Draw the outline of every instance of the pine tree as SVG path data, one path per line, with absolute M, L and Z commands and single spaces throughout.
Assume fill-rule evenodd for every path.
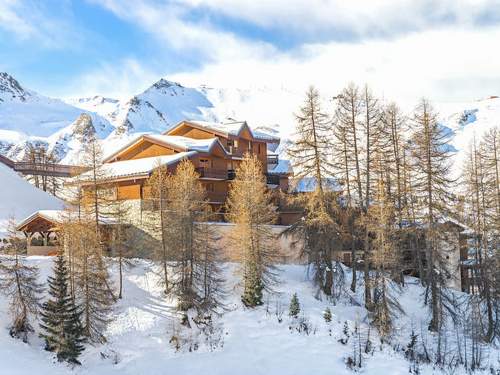
M 0 291 L 10 299 L 10 310 L 12 318 L 12 322 L 8 331 L 12 337 L 19 338 L 26 342 L 28 341 L 28 334 L 34 331 L 30 320 L 38 314 L 43 288 L 38 282 L 39 271 L 37 267 L 27 265 L 24 258 L 21 254 L 22 248 L 19 242 L 14 240 L 17 238 L 14 219 L 10 219 L 8 227 L 8 239 L 12 246 L 8 249 L 8 253 L 13 256 L 3 260 L 0 264 Z
M 78 358 L 84 349 L 83 343 L 85 342 L 83 335 L 82 325 L 80 320 L 81 314 L 81 308 L 75 304 L 69 290 L 69 271 L 64 256 L 60 253 L 55 261 L 53 276 L 49 276 L 48 281 L 50 298 L 42 305 L 41 317 L 42 323 L 40 325 L 44 332 L 41 336 L 45 339 L 46 345 L 46 350 L 55 352 L 59 361 L 65 361 L 75 364 L 80 364 Z
M 262 172 L 262 168 L 260 162 L 255 155 L 246 154 L 236 171 L 236 178 L 231 182 L 227 204 L 228 217 L 235 225 L 231 235 L 241 260 L 244 287 L 242 302 L 249 307 L 254 307 L 263 304 L 263 290 L 271 291 L 273 286 L 277 281 L 277 273 L 273 263 L 278 255 L 276 240 L 269 227 L 276 219 L 276 209 L 271 203 L 271 196 L 267 188 L 266 179 Z
M 297 318 L 300 313 L 301 309 L 300 310 L 300 305 L 298 297 L 296 293 L 294 293 L 291 299 L 291 301 L 289 307 L 289 316 L 293 318 Z

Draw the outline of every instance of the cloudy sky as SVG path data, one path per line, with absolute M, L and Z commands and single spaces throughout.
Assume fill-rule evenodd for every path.
M 75 96 L 97 94 L 124 96 L 139 92 L 161 77 L 179 81 L 186 85 L 205 84 L 218 87 L 284 87 L 291 90 L 302 90 L 311 83 L 324 91 L 334 93 L 350 81 L 369 84 L 379 93 L 390 99 L 414 101 L 423 95 L 438 101 L 465 101 L 500 94 L 500 0 L 358 0 L 87 0 L 0 0 L 0 71 L 7 71 L 27 86 L 45 94 L 56 96 Z

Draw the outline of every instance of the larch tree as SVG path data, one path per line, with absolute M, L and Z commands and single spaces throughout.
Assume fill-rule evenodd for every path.
M 415 111 L 413 121 L 414 131 L 412 135 L 413 157 L 414 161 L 413 168 L 415 175 L 414 187 L 416 195 L 421 203 L 420 212 L 421 221 L 425 224 L 426 258 L 425 282 L 427 289 L 430 293 L 430 306 L 432 317 L 429 326 L 430 330 L 436 332 L 440 330 L 445 309 L 453 313 L 453 307 L 446 293 L 446 280 L 449 273 L 445 264 L 446 260 L 440 244 L 443 235 L 439 229 L 439 219 L 446 214 L 447 205 L 450 199 L 450 188 L 453 182 L 449 177 L 450 171 L 450 160 L 451 154 L 448 142 L 449 136 L 437 120 L 437 115 L 431 105 L 426 99 L 422 99 Z
M 198 248 L 196 248 L 198 231 L 196 224 L 204 208 L 206 191 L 199 180 L 199 176 L 190 160 L 183 160 L 178 165 L 175 172 L 167 178 L 167 186 L 168 198 L 166 202 L 165 217 L 168 223 L 166 238 L 169 244 L 176 252 L 172 255 L 175 260 L 172 265 L 172 276 L 169 282 L 169 293 L 178 298 L 178 311 L 186 311 L 195 306 L 197 298 L 197 292 L 195 286 L 195 271 L 198 260 Z
M 263 304 L 263 291 L 272 291 L 273 286 L 277 281 L 277 271 L 273 263 L 279 255 L 275 236 L 271 231 L 269 225 L 274 223 L 277 217 L 276 208 L 272 205 L 270 193 L 267 189 L 266 179 L 263 173 L 261 164 L 255 155 L 246 154 L 236 171 L 236 177 L 231 183 L 227 203 L 228 217 L 231 222 L 236 223 L 231 235 L 233 242 L 241 261 L 241 271 L 243 279 L 243 293 L 241 297 L 243 304 L 248 307 L 254 307 Z
M 333 130 L 336 142 L 334 149 L 338 150 L 333 153 L 334 159 L 335 172 L 342 177 L 346 190 L 349 207 L 354 206 L 361 208 L 364 202 L 362 185 L 361 132 L 361 123 L 363 116 L 363 103 L 362 96 L 358 88 L 354 83 L 350 83 L 336 98 L 336 105 Z M 357 237 L 353 236 L 351 242 L 352 275 L 351 290 L 355 293 L 357 285 Z
M 372 249 L 369 256 L 369 260 L 373 267 L 375 272 L 375 276 L 372 283 L 373 289 L 373 300 L 372 317 L 373 323 L 378 330 L 381 337 L 385 339 L 390 336 L 393 330 L 393 322 L 396 316 L 403 311 L 394 294 L 394 289 L 391 283 L 391 274 L 397 266 L 398 259 L 397 254 L 397 228 L 395 220 L 394 206 L 387 193 L 387 189 L 384 174 L 385 170 L 381 169 L 376 173 L 378 174 L 376 195 L 374 197 L 373 203 L 367 212 L 366 221 L 367 228 L 373 236 Z
M 37 267 L 27 265 L 25 259 L 21 254 L 23 250 L 20 242 L 15 240 L 17 238 L 14 219 L 10 219 L 8 226 L 8 238 L 11 245 L 7 251 L 12 257 L 0 261 L 0 291 L 9 298 L 9 303 L 12 320 L 10 325 L 9 332 L 12 337 L 19 338 L 27 343 L 29 333 L 33 332 L 32 319 L 38 315 L 43 289 L 42 286 L 38 281 L 39 271 Z
M 167 166 L 162 165 L 158 162 L 148 181 L 147 185 L 150 198 L 150 204 L 153 209 L 158 212 L 158 218 L 154 217 L 150 217 L 149 223 L 154 231 L 159 232 L 159 246 L 155 247 L 155 259 L 160 262 L 162 271 L 161 283 L 165 294 L 168 294 L 170 289 L 169 280 L 169 275 L 168 262 L 173 252 L 168 241 L 168 222 L 166 216 L 167 209 L 168 181 L 170 174 Z
M 302 252 L 307 258 L 309 265 L 313 267 L 315 284 L 328 296 L 332 296 L 334 292 L 334 276 L 341 275 L 341 269 L 335 261 L 335 265 L 339 272 L 335 272 L 334 265 L 334 253 L 338 248 L 342 235 L 337 221 L 338 215 L 338 204 L 336 195 L 331 192 L 330 186 L 327 182 L 332 175 L 334 166 L 331 160 L 332 143 L 331 138 L 331 122 L 326 114 L 322 112 L 319 93 L 314 87 L 310 87 L 306 94 L 304 103 L 296 117 L 296 141 L 288 150 L 288 154 L 292 160 L 297 180 L 312 179 L 315 187 L 313 192 L 298 199 L 304 200 L 305 211 L 304 218 L 293 225 L 285 233 L 295 235 L 302 247 Z
M 372 171 L 374 167 L 376 149 L 381 147 L 381 127 L 382 111 L 378 100 L 367 86 L 365 85 L 362 96 L 362 105 L 363 117 L 361 124 L 362 135 L 364 143 L 363 152 L 364 164 L 362 168 L 362 173 L 365 179 L 364 190 L 364 201 L 361 205 L 366 215 L 373 198 L 372 186 L 373 182 Z M 370 261 L 370 233 L 366 227 L 364 242 L 364 270 L 365 306 L 370 310 L 372 301 L 371 294 Z
M 471 299 L 471 303 L 476 304 L 475 308 L 479 310 L 487 319 L 481 319 L 478 326 L 483 340 L 492 341 L 496 334 L 495 330 L 498 310 L 498 301 L 495 297 L 495 253 L 498 249 L 497 239 L 498 231 L 496 212 L 497 206 L 497 190 L 491 182 L 497 183 L 498 169 L 495 163 L 496 153 L 495 147 L 488 147 L 496 144 L 495 129 L 487 134 L 479 145 L 475 138 L 471 142 L 469 151 L 463 167 L 462 179 L 466 204 L 467 219 L 474 232 L 474 257 L 475 267 L 472 268 L 473 276 L 468 290 L 477 297 Z
M 194 246 L 196 250 L 196 259 L 193 278 L 194 282 L 195 296 L 194 305 L 200 316 L 214 313 L 219 315 L 225 306 L 224 301 L 227 295 L 225 286 L 224 269 L 222 265 L 222 257 L 220 243 L 219 244 L 220 237 L 209 220 L 212 213 L 210 207 L 204 207 L 203 211 L 199 217 L 199 221 L 196 225 L 196 233 Z
M 109 275 L 104 262 L 100 240 L 95 231 L 93 218 L 81 217 L 80 219 L 67 221 L 61 225 L 61 232 L 65 242 L 64 246 L 67 254 L 71 254 L 72 259 L 71 270 L 72 274 L 70 278 L 74 284 L 74 301 L 82 307 L 82 324 L 83 334 L 92 342 L 106 342 L 104 332 L 110 320 L 110 314 L 115 300 L 114 295 L 110 293 L 110 286 Z

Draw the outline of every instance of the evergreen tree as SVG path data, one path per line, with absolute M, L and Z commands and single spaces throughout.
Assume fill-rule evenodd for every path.
M 324 310 L 323 315 L 324 321 L 328 323 L 331 322 L 332 318 L 332 314 L 330 308 L 328 307 Z
M 78 357 L 84 349 L 83 343 L 85 342 L 83 335 L 82 325 L 80 320 L 81 310 L 74 302 L 69 289 L 69 271 L 64 256 L 60 253 L 55 261 L 55 265 L 53 270 L 54 274 L 48 278 L 49 292 L 50 298 L 42 305 L 41 318 L 42 322 L 41 327 L 44 332 L 41 336 L 45 339 L 46 345 L 46 350 L 55 352 L 59 361 L 66 361 L 70 363 L 79 364 Z
M 291 301 L 289 307 L 289 316 L 295 318 L 297 318 L 300 313 L 300 305 L 298 297 L 296 293 L 294 293 L 291 299 Z
M 277 276 L 274 261 L 278 255 L 275 237 L 268 226 L 276 220 L 276 209 L 271 203 L 271 196 L 267 188 L 266 179 L 262 171 L 261 163 L 255 155 L 246 154 L 236 171 L 236 177 L 231 184 L 227 204 L 229 220 L 236 224 L 231 234 L 241 260 L 244 287 L 242 302 L 249 307 L 254 307 L 263 304 L 263 290 L 271 291 L 271 286 L 277 282 Z

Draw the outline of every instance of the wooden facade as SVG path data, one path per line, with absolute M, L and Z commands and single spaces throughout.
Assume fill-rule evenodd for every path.
M 267 176 L 268 166 L 267 141 L 261 137 L 255 137 L 246 123 L 241 123 L 238 131 L 224 132 L 217 128 L 203 127 L 188 121 L 183 121 L 164 134 L 160 135 L 143 135 L 105 159 L 104 163 L 110 165 L 114 163 L 173 155 L 189 152 L 188 158 L 193 164 L 207 193 L 207 199 L 216 211 L 223 206 L 227 198 L 230 182 L 235 176 L 235 171 L 241 162 L 244 154 L 249 153 L 255 154 L 262 163 L 263 171 Z M 125 176 L 111 176 L 100 183 L 109 185 L 111 194 L 114 199 L 127 200 L 139 200 L 144 201 L 143 208 L 148 209 L 147 200 L 151 199 L 147 185 L 147 181 L 153 170 L 140 174 L 132 172 Z M 277 183 L 277 188 L 283 190 L 288 189 L 288 175 L 274 176 L 269 175 L 268 179 L 273 178 Z M 180 160 L 167 165 L 168 170 L 173 174 Z

